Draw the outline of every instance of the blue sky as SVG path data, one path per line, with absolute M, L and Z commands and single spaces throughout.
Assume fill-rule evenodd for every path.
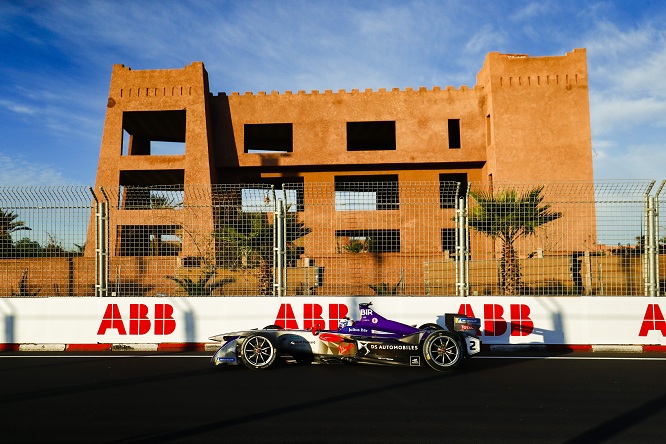
M 407 1 L 259 1 L 47 0 L 25 1 L 0 0 L 0 186 L 59 185 L 94 185 L 112 64 L 120 63 L 135 69 L 181 68 L 195 61 L 203 61 L 209 74 L 211 92 L 364 89 L 473 85 L 487 52 L 524 53 L 534 56 L 562 55 L 575 48 L 587 48 L 595 179 L 663 179 L 666 159 L 666 3 L 658 0 L 596 1 L 441 0 Z

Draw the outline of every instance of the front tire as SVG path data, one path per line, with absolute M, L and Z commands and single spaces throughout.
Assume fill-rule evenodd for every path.
M 461 344 L 453 334 L 447 331 L 436 331 L 427 336 L 422 346 L 422 351 L 425 362 L 432 368 L 438 371 L 453 371 L 460 365 L 463 359 L 463 350 Z
M 277 357 L 277 349 L 272 339 L 266 335 L 258 334 L 252 334 L 245 339 L 240 347 L 240 357 L 245 366 L 251 369 L 268 369 L 274 364 Z

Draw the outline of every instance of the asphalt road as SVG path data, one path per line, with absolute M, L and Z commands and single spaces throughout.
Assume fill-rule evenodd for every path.
M 253 371 L 242 368 L 210 368 L 207 354 L 32 354 L 0 354 L 0 406 L 1 442 L 114 442 L 118 443 L 171 442 L 475 442 L 587 442 L 662 442 L 666 428 L 666 356 L 644 354 L 631 361 L 630 356 L 568 355 L 554 359 L 506 357 L 480 357 L 470 360 L 462 371 L 445 375 L 426 368 L 409 368 L 339 365 L 284 366 L 266 371 Z

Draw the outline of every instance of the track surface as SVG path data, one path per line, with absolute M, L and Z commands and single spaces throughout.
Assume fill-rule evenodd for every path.
M 3 443 L 18 442 L 323 442 L 587 442 L 661 442 L 666 422 L 666 360 L 663 355 L 642 355 L 631 361 L 628 356 L 570 355 L 554 359 L 483 356 L 470 360 L 463 371 L 452 374 L 441 374 L 426 368 L 409 368 L 335 365 L 285 366 L 265 371 L 251 371 L 244 368 L 212 368 L 204 354 L 33 354 L 0 354 L 0 413 Z

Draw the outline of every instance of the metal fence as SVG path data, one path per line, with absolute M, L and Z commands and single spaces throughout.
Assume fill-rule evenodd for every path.
M 526 183 L 394 182 L 293 183 L 275 187 L 263 184 L 93 188 L 83 187 L 0 188 L 0 296 L 40 297 L 51 296 L 119 296 L 406 295 L 592 295 L 596 296 L 663 295 L 664 261 L 659 258 L 666 251 L 659 233 L 665 230 L 659 215 L 663 182 L 657 187 L 655 181 Z

